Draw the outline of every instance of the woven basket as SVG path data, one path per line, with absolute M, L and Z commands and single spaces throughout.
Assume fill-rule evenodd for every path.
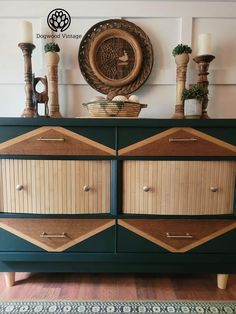
M 97 101 L 86 103 L 83 104 L 83 106 L 87 107 L 88 110 L 90 115 L 94 117 L 138 117 L 139 114 L 142 108 L 146 108 L 147 106 L 146 104 L 142 104 L 131 102 L 115 101 L 111 101 L 105 100 L 103 101 Z

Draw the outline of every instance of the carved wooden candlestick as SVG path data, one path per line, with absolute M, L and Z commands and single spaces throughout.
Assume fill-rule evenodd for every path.
M 198 81 L 197 83 L 207 89 L 208 89 L 209 83 L 207 77 L 209 73 L 208 71 L 210 62 L 216 57 L 212 55 L 201 55 L 196 57 L 193 60 L 197 63 L 198 69 Z M 206 96 L 202 104 L 202 112 L 201 119 L 208 119 L 210 118 L 207 113 L 208 99 L 209 101 L 208 96 Z
M 171 117 L 174 119 L 183 119 L 184 117 L 184 103 L 182 98 L 183 90 L 184 90 L 186 81 L 187 65 L 189 61 L 189 57 L 188 53 L 183 53 L 175 56 L 175 61 L 177 66 L 176 79 L 176 97 L 175 114 Z
M 56 53 L 58 52 L 47 52 L 46 54 L 46 58 L 48 73 L 48 90 L 49 104 L 48 102 L 49 108 L 49 116 L 54 118 L 58 118 L 62 117 L 60 112 L 59 110 L 58 89 L 58 64 L 60 59 L 58 54 Z
M 32 117 L 36 116 L 36 110 L 33 101 L 32 79 L 32 65 L 31 60 L 32 52 L 35 47 L 36 46 L 31 43 L 19 43 L 18 45 L 21 49 L 23 53 L 24 61 L 24 69 L 25 89 L 25 93 L 26 97 L 25 106 L 24 110 L 21 116 L 24 117 Z

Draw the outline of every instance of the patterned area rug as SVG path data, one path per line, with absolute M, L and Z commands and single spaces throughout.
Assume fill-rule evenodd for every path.
M 158 313 L 194 313 L 228 314 L 236 313 L 236 302 L 223 302 L 217 301 L 215 302 L 205 301 L 134 301 L 91 301 L 0 301 L 0 313 L 23 314 L 21 313 L 33 314 L 38 313 L 43 314 L 48 313 L 61 314 L 70 313 L 68 314 L 81 313 Z

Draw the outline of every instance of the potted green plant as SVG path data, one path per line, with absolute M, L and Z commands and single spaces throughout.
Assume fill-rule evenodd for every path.
M 44 47 L 44 48 L 46 55 L 46 61 L 48 73 L 48 90 L 49 104 L 48 102 L 49 110 L 49 117 L 53 117 L 57 118 L 62 116 L 59 110 L 58 89 L 58 65 L 60 58 L 58 53 L 60 49 L 57 43 L 51 42 L 52 43 L 47 43 Z
M 202 104 L 205 98 L 207 97 L 208 93 L 208 89 L 198 84 L 194 84 L 188 89 L 185 88 L 183 91 L 182 98 L 184 102 L 184 110 L 185 118 L 188 119 L 197 119 L 201 117 L 202 113 Z
M 193 53 L 192 52 L 192 48 L 187 45 L 183 45 L 182 43 L 180 44 L 179 44 L 172 50 L 172 54 L 175 58 L 176 64 L 184 64 L 188 63 L 189 59 L 189 54 Z

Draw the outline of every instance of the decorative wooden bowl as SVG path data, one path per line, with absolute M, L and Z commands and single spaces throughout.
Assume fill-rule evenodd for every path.
M 107 95 L 112 91 L 119 95 L 127 95 L 140 88 L 148 78 L 151 72 L 153 63 L 153 52 L 150 40 L 143 30 L 133 23 L 126 20 L 118 19 L 110 19 L 98 23 L 92 26 L 84 36 L 81 42 L 78 56 L 81 72 L 88 84 L 99 92 Z
M 138 117 L 139 114 L 142 108 L 146 108 L 148 104 L 143 104 L 125 101 L 126 102 L 120 101 L 114 101 L 104 100 L 102 101 L 97 101 L 85 103 L 84 102 L 83 106 L 87 107 L 88 110 L 90 115 L 94 117 Z

